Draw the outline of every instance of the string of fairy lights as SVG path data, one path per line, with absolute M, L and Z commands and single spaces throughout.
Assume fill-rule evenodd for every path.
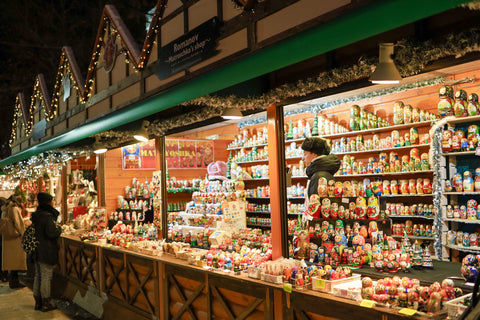
M 105 11 L 100 27 L 102 31 L 96 42 L 84 87 L 84 91 L 80 93 L 80 84 L 73 71 L 72 62 L 64 51 L 61 56 L 54 89 L 54 93 L 50 106 L 45 105 L 47 100 L 38 76 L 36 80 L 29 108 L 30 114 L 22 128 L 19 119 L 23 116 L 20 98 L 16 99 L 10 146 L 18 139 L 17 133 L 23 129 L 27 136 L 31 133 L 33 126 L 33 112 L 38 103 L 43 109 L 46 120 L 50 121 L 57 117 L 63 76 L 69 77 L 73 88 L 79 92 L 78 96 L 81 103 L 86 103 L 94 95 L 95 73 L 106 37 L 113 37 L 116 43 L 120 41 L 119 55 L 123 54 L 125 58 L 125 63 L 130 64 L 136 72 L 142 70 L 147 62 L 155 45 L 165 7 L 165 1 L 158 2 L 144 45 L 140 54 L 130 50 L 125 39 L 108 10 Z M 352 81 L 367 77 L 371 71 L 371 67 L 376 63 L 375 59 L 360 59 L 358 64 L 348 67 L 339 68 L 326 73 L 321 73 L 317 77 L 282 86 L 257 98 L 222 97 L 206 96 L 185 103 L 192 107 L 192 111 L 164 121 L 157 121 L 152 123 L 149 128 L 150 133 L 164 133 L 169 129 L 181 126 L 186 123 L 203 120 L 218 115 L 223 108 L 231 106 L 244 110 L 254 109 L 261 110 L 275 101 L 287 99 L 293 97 L 301 97 L 311 93 L 321 91 Z M 396 62 L 403 76 L 416 74 L 422 70 L 426 64 L 447 56 L 452 56 L 460 57 L 470 52 L 479 51 L 480 31 L 475 28 L 452 36 L 447 36 L 443 41 L 419 43 L 411 43 L 405 40 L 398 43 L 402 44 L 396 52 Z M 11 166 L 7 170 L 21 174 L 35 174 L 29 164 L 24 162 Z M 57 159 L 63 159 L 68 156 L 63 155 L 55 156 L 42 157 L 52 163 Z M 196 106 L 202 106 L 201 112 L 193 111 Z M 110 136 L 115 134 L 107 132 L 103 136 Z M 116 140 L 126 140 L 122 137 L 116 137 Z
M 65 164 L 69 161 L 78 156 L 88 156 L 86 152 L 73 153 L 62 151 L 58 151 L 56 152 L 52 151 L 50 152 L 45 152 L 35 156 L 33 156 L 26 160 L 13 164 L 5 166 L 3 170 L 7 175 L 13 179 L 36 179 L 44 175 L 45 172 L 51 171 L 54 165 L 61 165 Z

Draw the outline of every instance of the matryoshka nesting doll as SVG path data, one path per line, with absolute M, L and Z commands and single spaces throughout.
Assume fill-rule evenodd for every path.
M 335 181 L 333 180 L 329 180 L 328 183 L 327 187 L 327 191 L 328 197 L 334 197 L 334 195 Z
M 372 220 L 377 220 L 379 217 L 380 210 L 378 200 L 378 198 L 374 196 L 372 196 L 368 198 L 367 217 Z
M 340 205 L 338 209 L 338 219 L 347 219 L 346 214 L 347 211 L 346 210 L 344 206 L 342 205 Z
M 442 136 L 442 149 L 444 152 L 448 152 L 452 151 L 453 145 L 452 147 L 453 142 L 452 138 L 453 134 L 451 130 L 444 130 Z
M 478 237 L 477 233 L 473 233 L 469 235 L 469 242 L 470 246 L 478 246 Z
M 355 208 L 355 212 L 357 219 L 364 219 L 366 218 L 367 210 L 367 202 L 365 198 L 363 197 L 357 197 L 356 202 Z
M 403 124 L 404 116 L 404 103 L 401 101 L 396 101 L 393 106 L 394 118 L 394 125 Z
M 453 87 L 449 85 L 445 85 L 440 88 L 439 92 L 439 96 L 440 100 L 437 106 L 438 111 L 438 115 L 442 117 L 450 116 L 452 114 L 454 101 L 453 98 Z
M 335 184 L 334 192 L 334 196 L 337 197 L 341 197 L 343 194 L 343 186 L 342 182 L 338 181 Z
M 454 111 L 454 115 L 458 117 L 462 117 L 467 115 L 467 92 L 464 90 L 458 90 L 455 95 Z
M 467 112 L 469 116 L 473 116 L 479 114 L 480 112 L 480 106 L 478 100 L 479 99 L 477 94 L 475 93 L 471 93 L 468 97 Z
M 455 173 L 453 177 L 453 185 L 455 189 L 456 192 L 463 192 L 463 179 L 461 174 L 459 173 Z
M 463 173 L 463 191 L 466 192 L 473 192 L 474 190 L 474 185 L 472 175 L 472 173 L 468 170 Z
M 338 215 L 338 211 L 339 207 L 338 208 L 338 203 L 334 202 L 331 205 L 330 216 L 331 218 L 336 219 L 337 219 Z
M 377 239 L 378 233 L 378 228 L 377 223 L 376 221 L 372 221 L 370 222 L 369 223 L 368 234 L 371 239 Z
M 330 218 L 331 204 L 331 203 L 330 199 L 326 198 L 324 198 L 323 200 L 322 198 L 321 211 L 322 217 L 326 219 Z
M 319 197 L 323 198 L 328 196 L 327 189 L 327 179 L 323 177 L 318 180 L 318 185 L 317 192 Z

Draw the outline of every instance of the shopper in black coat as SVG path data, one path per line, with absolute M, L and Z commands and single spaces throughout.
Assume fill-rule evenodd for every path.
M 33 257 L 35 264 L 35 273 L 33 289 L 34 297 L 36 302 L 35 307 L 36 310 L 48 311 L 57 308 L 52 304 L 51 297 L 51 282 L 53 274 L 53 268 L 58 262 L 58 252 L 59 250 L 58 239 L 61 233 L 61 227 L 56 222 L 59 212 L 53 206 L 53 198 L 50 194 L 41 192 L 37 195 L 38 205 L 37 211 L 32 214 L 31 219 L 36 231 L 36 236 L 39 243 Z
M 307 188 L 307 193 L 305 196 L 307 200 L 314 194 L 318 194 L 318 183 L 320 178 L 324 177 L 327 181 L 334 180 L 334 174 L 339 170 L 341 163 L 340 159 L 335 155 L 330 154 L 331 148 L 327 140 L 319 137 L 310 137 L 305 139 L 302 145 L 304 152 L 303 160 L 306 167 L 306 175 L 308 176 L 309 180 Z

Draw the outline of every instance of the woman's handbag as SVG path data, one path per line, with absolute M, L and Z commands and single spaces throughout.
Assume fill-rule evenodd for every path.
M 5 240 L 14 239 L 20 237 L 20 233 L 15 229 L 13 221 L 9 218 L 5 217 L 0 219 L 0 233 L 3 237 Z

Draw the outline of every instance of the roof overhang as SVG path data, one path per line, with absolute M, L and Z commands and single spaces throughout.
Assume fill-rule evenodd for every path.
M 236 84 L 305 60 L 327 52 L 439 13 L 468 2 L 464 0 L 379 0 L 343 15 L 338 18 L 317 26 L 244 57 L 225 66 L 200 76 L 143 101 L 113 113 L 105 117 L 78 127 L 66 133 L 34 146 L 0 161 L 0 168 L 21 161 L 40 153 L 63 147 L 91 136 L 152 115 L 193 99 L 224 89 Z

